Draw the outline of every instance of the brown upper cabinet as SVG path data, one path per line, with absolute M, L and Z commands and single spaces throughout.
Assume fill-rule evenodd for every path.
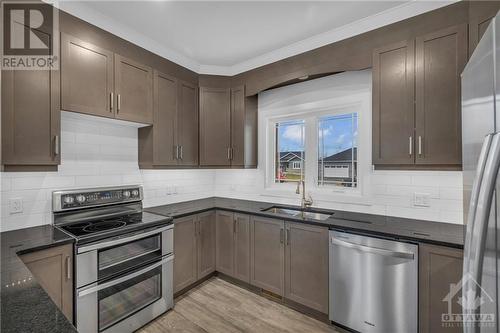
M 69 35 L 61 33 L 61 108 L 65 110 L 149 124 L 153 123 L 153 83 L 152 68 L 81 40 Z
M 207 167 L 257 167 L 257 109 L 256 96 L 250 97 L 245 97 L 245 88 L 241 86 L 232 88 L 218 88 L 200 87 L 200 166 Z
M 405 41 L 374 50 L 373 61 L 373 164 L 380 168 L 461 169 L 461 117 L 460 74 L 464 67 L 467 59 L 467 27 L 464 23 L 418 37 L 414 40 Z
M 497 13 L 500 9 L 500 1 L 471 1 L 469 11 L 469 55 L 472 55 L 481 38 L 488 27 L 491 20 L 495 17 Z
M 55 171 L 60 163 L 60 119 L 59 84 L 59 71 L 55 70 L 1 70 L 1 162 L 4 171 Z M 49 39 L 52 39 L 51 31 L 43 31 L 47 28 L 44 24 L 37 32 L 47 34 Z
M 114 114 L 113 102 L 114 84 L 113 53 L 109 51 L 78 39 L 63 33 L 61 35 L 61 108 L 65 110 L 113 118 Z
M 153 126 L 141 128 L 139 130 L 139 163 L 141 168 L 170 167 L 192 167 L 198 165 L 198 90 L 196 86 L 155 70 L 153 82 L 153 103 L 154 117 Z
M 458 25 L 416 38 L 416 84 L 415 89 L 416 93 L 415 116 L 415 161 L 417 165 L 438 165 L 454 167 L 461 167 L 462 160 L 461 155 L 462 150 L 461 137 L 461 73 L 467 61 L 467 25 Z
M 412 141 L 414 126 L 414 49 L 414 41 L 405 41 L 374 50 L 373 57 L 373 72 L 372 76 L 373 84 L 373 108 L 373 164 L 377 165 L 381 164 L 390 165 L 412 164 L 414 160 L 411 151 L 413 146 Z
M 141 64 L 137 62 L 115 54 L 114 60 L 115 90 L 117 100 L 116 107 L 116 117 L 125 120 L 143 123 L 152 123 L 153 119 L 153 107 L 152 109 L 153 94 L 152 68 Z

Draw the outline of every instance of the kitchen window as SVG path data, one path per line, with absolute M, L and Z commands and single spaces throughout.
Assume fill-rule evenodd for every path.
M 303 161 L 305 160 L 305 124 L 304 120 L 295 120 L 291 121 L 275 122 L 275 145 L 274 150 L 275 154 L 274 179 L 274 183 L 284 183 L 297 182 L 305 179 L 305 170 Z
M 318 170 L 317 185 L 322 186 L 357 187 L 357 146 L 358 118 L 357 113 L 344 114 L 331 116 L 318 117 L 318 159 L 317 164 Z
M 353 112 L 353 108 L 338 110 L 311 112 L 299 115 L 295 118 L 285 117 L 281 119 L 270 119 L 270 127 L 273 139 L 270 143 L 272 148 L 269 157 L 273 156 L 272 186 L 281 186 L 285 183 L 294 183 L 304 180 L 311 189 L 340 191 L 357 189 L 359 185 L 358 170 L 358 112 Z

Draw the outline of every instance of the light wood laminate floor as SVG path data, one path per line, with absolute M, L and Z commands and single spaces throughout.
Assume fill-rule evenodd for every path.
M 270 300 L 215 277 L 203 283 L 176 299 L 174 309 L 165 314 L 141 329 L 139 333 L 178 332 L 220 333 L 239 332 L 271 333 L 276 332 L 295 332 L 299 333 L 318 332 L 338 333 L 333 327 L 298 312 L 276 302 Z

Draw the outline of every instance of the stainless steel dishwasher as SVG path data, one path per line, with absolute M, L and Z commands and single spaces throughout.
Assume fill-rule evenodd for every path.
M 329 263 L 329 319 L 333 322 L 347 328 L 361 332 L 400 333 L 416 333 L 418 329 L 418 246 L 413 244 L 378 238 L 370 237 L 330 230 Z

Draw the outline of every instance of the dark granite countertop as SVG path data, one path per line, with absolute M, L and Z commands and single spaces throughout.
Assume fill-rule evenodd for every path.
M 176 218 L 214 209 L 218 209 L 272 218 L 279 218 L 284 220 L 322 226 L 332 229 L 342 230 L 412 241 L 429 243 L 454 247 L 462 248 L 464 241 L 464 229 L 463 225 L 402 218 L 388 216 L 323 209 L 312 209 L 334 215 L 323 221 L 287 216 L 262 211 L 274 205 L 297 208 L 296 206 L 284 205 L 264 202 L 214 197 L 212 198 L 202 199 L 146 208 L 146 211 L 169 216 Z
M 0 323 L 0 331 L 4 333 L 47 332 L 56 333 L 77 332 L 76 328 L 69 322 L 19 258 L 19 254 L 22 254 L 51 247 L 71 243 L 74 239 L 49 225 L 40 226 L 5 232 L 0 233 L 1 249 L 1 277 L 0 296 L 1 300 Z

